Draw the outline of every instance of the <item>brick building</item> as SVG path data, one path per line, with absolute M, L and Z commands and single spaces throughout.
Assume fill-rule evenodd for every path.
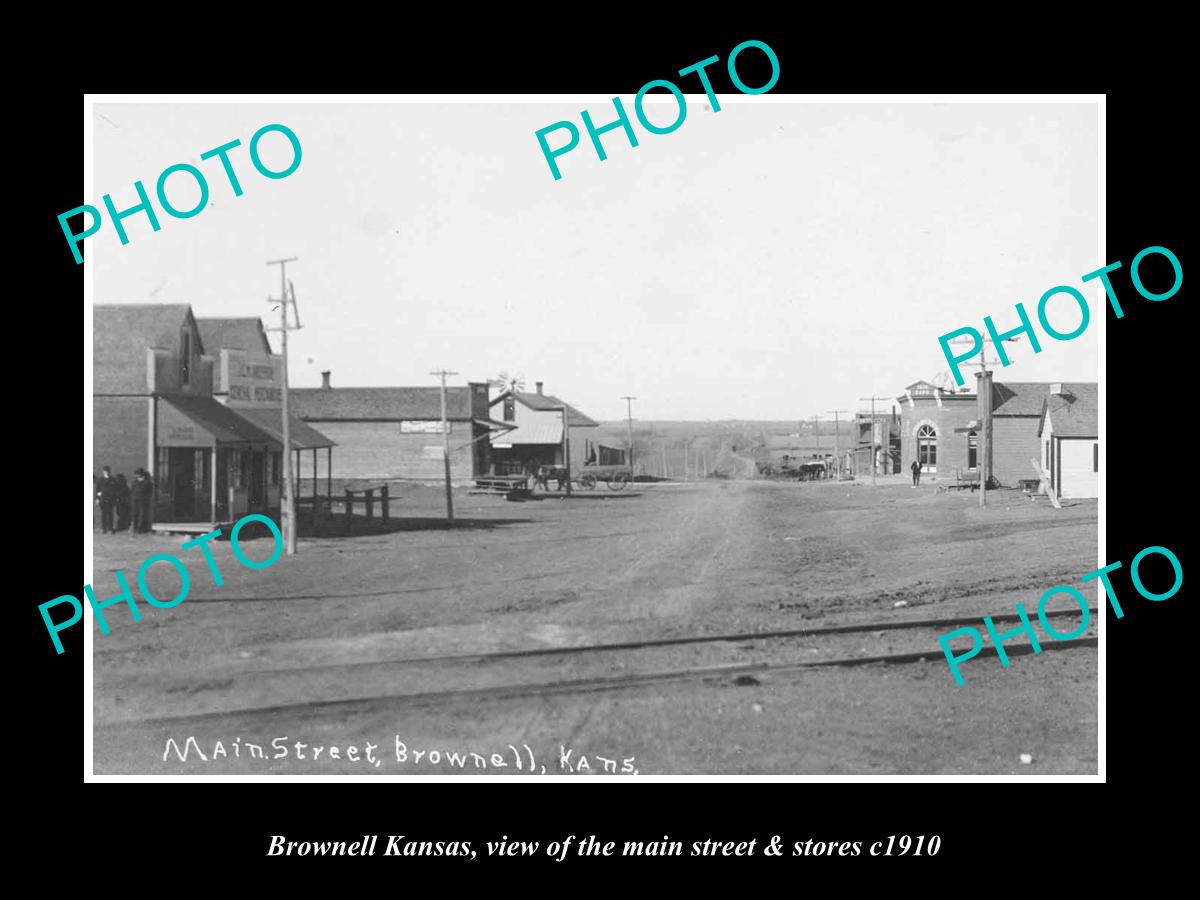
M 983 463 L 981 445 L 981 417 L 977 393 L 972 391 L 950 391 L 922 381 L 908 386 L 898 401 L 901 406 L 901 469 L 906 473 L 915 458 L 924 471 L 938 477 L 953 479 L 957 473 L 978 473 Z M 991 396 L 991 474 L 1001 486 L 1016 486 L 1019 481 L 1035 477 L 1031 461 L 1040 458 L 1042 450 L 1039 434 L 1044 406 L 1054 386 L 1049 383 L 993 382 Z
M 949 392 L 922 380 L 906 387 L 904 395 L 896 399 L 900 404 L 900 471 L 907 474 L 914 458 L 921 466 L 922 472 L 937 476 L 953 478 L 956 471 L 976 471 L 978 466 L 978 433 L 957 434 L 956 429 L 967 427 L 977 419 L 977 398 L 974 392 Z

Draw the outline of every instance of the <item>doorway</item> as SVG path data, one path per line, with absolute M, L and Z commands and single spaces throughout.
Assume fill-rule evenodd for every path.
M 916 435 L 917 447 L 917 460 L 924 472 L 936 472 L 937 456 L 937 437 L 935 428 L 930 425 L 922 425 L 918 430 Z
M 251 510 L 259 510 L 264 508 L 266 499 L 265 478 L 265 453 L 261 451 L 250 451 L 250 464 L 248 474 L 248 505 Z
M 173 515 L 179 521 L 188 521 L 194 517 L 196 510 L 194 485 L 195 481 L 195 454 L 192 448 L 171 448 L 169 466 L 171 477 L 171 492 L 173 499 Z

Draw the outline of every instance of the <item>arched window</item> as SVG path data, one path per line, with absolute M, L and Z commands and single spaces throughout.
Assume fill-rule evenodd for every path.
M 921 425 L 917 432 L 917 460 L 923 471 L 936 472 L 937 442 L 936 430 L 930 425 Z
M 978 439 L 977 434 L 973 429 L 967 433 L 967 457 L 969 470 L 974 470 L 978 469 Z

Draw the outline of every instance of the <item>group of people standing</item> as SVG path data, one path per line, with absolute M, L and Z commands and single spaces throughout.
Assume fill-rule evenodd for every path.
M 95 484 L 95 497 L 100 509 L 101 527 L 103 533 L 125 532 L 130 529 L 132 516 L 132 531 L 137 534 L 150 532 L 151 509 L 154 493 L 154 483 L 150 474 L 140 467 L 135 470 L 133 483 L 129 483 L 124 474 L 113 476 L 110 466 L 104 466 Z

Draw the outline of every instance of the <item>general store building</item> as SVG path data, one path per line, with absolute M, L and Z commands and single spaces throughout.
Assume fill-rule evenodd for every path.
M 564 446 L 569 445 L 571 471 L 577 472 L 588 459 L 598 463 L 600 454 L 610 448 L 601 448 L 596 440 L 599 423 L 557 397 L 543 393 L 543 382 L 536 382 L 536 392 L 506 391 L 490 401 L 493 418 L 515 428 L 491 437 L 492 474 L 498 475 L 527 473 L 542 465 L 563 466 L 565 461 Z M 565 423 L 567 440 L 563 441 Z M 624 463 L 623 452 L 619 459 Z
M 115 304 L 93 306 L 93 467 L 98 471 L 104 464 L 129 477 L 138 466 L 152 473 L 156 487 L 152 519 L 157 523 L 215 524 L 232 521 L 250 512 L 278 513 L 279 497 L 280 411 L 262 412 L 273 402 L 265 398 L 250 413 L 219 401 L 213 393 L 221 384 L 215 371 L 219 360 L 231 360 L 214 341 L 215 354 L 209 352 L 198 324 L 188 304 Z M 269 389 L 279 387 L 277 365 L 269 378 L 263 371 L 258 379 Z M 315 431 L 309 441 L 329 443 Z M 269 345 L 255 350 L 270 359 Z M 236 376 L 223 383 L 236 383 Z

